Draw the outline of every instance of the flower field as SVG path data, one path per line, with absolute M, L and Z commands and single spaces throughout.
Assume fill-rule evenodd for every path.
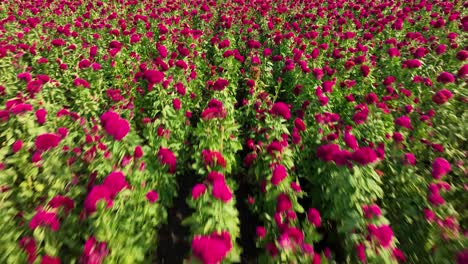
M 23 1 L 3 0 L 0 9 L 0 263 L 82 263 L 88 264 L 111 263 L 381 263 L 468 264 L 468 107 L 468 3 L 457 0 L 231 0 L 39 0 Z

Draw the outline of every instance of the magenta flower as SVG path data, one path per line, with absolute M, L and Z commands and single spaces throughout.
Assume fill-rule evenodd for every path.
M 414 166 L 416 163 L 416 159 L 414 155 L 415 154 L 409 153 L 405 153 L 403 159 L 403 164 L 405 165 L 409 165 Z
M 206 236 L 198 235 L 195 236 L 192 241 L 192 252 L 195 257 L 199 259 L 205 264 L 214 264 L 219 263 L 226 257 L 232 246 L 231 238 L 229 233 L 225 231 L 221 233 L 215 233 Z
M 192 199 L 196 200 L 197 199 L 206 192 L 206 186 L 203 184 L 197 184 L 193 187 L 192 192 Z
M 108 255 L 109 251 L 107 247 L 105 242 L 97 242 L 97 241 L 94 237 L 90 237 L 85 243 L 83 251 L 83 253 L 80 259 L 80 263 L 95 264 L 99 264 L 103 263 L 105 257 Z
M 216 198 L 224 202 L 225 203 L 229 202 L 232 198 L 233 196 L 232 192 L 229 188 L 224 179 L 217 179 L 219 180 L 215 180 L 213 183 L 212 195 Z
M 109 192 L 111 200 L 112 199 L 114 199 L 117 194 L 123 189 L 125 188 L 129 188 L 129 185 L 125 179 L 125 175 L 121 172 L 112 172 L 105 178 L 103 184 L 102 184 Z
M 17 153 L 23 146 L 23 141 L 21 140 L 17 140 L 13 143 L 12 148 L 13 153 Z
M 37 122 L 41 125 L 43 125 L 45 123 L 46 119 L 47 112 L 46 110 L 42 108 L 43 109 L 38 109 L 35 113 Z
M 217 151 L 206 150 L 202 150 L 202 155 L 204 162 L 205 166 L 214 167 L 217 165 L 221 166 L 223 168 L 227 167 L 226 166 L 226 161 L 221 153 Z
M 442 89 L 437 92 L 436 92 L 432 98 L 432 101 L 437 104 L 440 105 L 444 104 L 445 103 L 450 99 L 454 96 L 453 95 L 452 92 L 446 89 Z
M 148 191 L 146 195 L 146 199 L 151 203 L 155 203 L 158 199 L 159 196 L 157 192 L 153 190 L 149 190 L 151 191 Z
M 408 116 L 402 116 L 398 118 L 394 120 L 394 122 L 396 126 L 399 126 L 404 127 L 408 129 L 412 129 L 411 120 Z
M 385 248 L 389 247 L 393 238 L 393 232 L 389 225 L 384 225 L 377 227 L 371 224 L 368 227 L 369 232 L 377 239 L 382 247 Z
M 85 210 L 88 214 L 90 214 L 96 211 L 96 205 L 100 200 L 104 200 L 106 203 L 107 208 L 108 208 L 112 207 L 113 203 L 112 199 L 111 198 L 111 194 L 107 187 L 102 185 L 97 185 L 93 187 L 91 191 L 87 196 L 84 202 L 84 206 Z
M 266 230 L 265 227 L 261 226 L 257 226 L 256 229 L 256 233 L 259 238 L 263 238 L 266 234 Z
M 101 116 L 101 123 L 104 128 L 108 134 L 112 136 L 115 140 L 120 141 L 129 133 L 130 129 L 130 125 L 128 121 L 120 117 L 117 113 L 110 111 L 108 111 Z
M 355 150 L 359 148 L 359 146 L 357 141 L 355 137 L 347 131 L 345 134 L 343 140 L 344 138 L 345 143 L 350 149 Z
M 30 237 L 23 237 L 19 242 L 19 247 L 26 251 L 27 257 L 27 262 L 31 264 L 32 262 L 33 264 L 37 257 L 37 251 L 36 253 L 37 247 L 34 238 Z
M 38 136 L 35 141 L 35 146 L 37 150 L 41 151 L 45 151 L 49 150 L 58 146 L 61 140 L 61 137 L 55 134 L 50 133 L 46 133 Z
M 366 251 L 365 245 L 361 244 L 357 244 L 359 245 L 355 245 L 357 246 L 355 247 L 357 256 L 360 261 L 360 262 L 365 263 L 366 263 L 366 256 L 365 249 Z
M 287 211 L 291 209 L 292 208 L 292 204 L 288 195 L 284 193 L 282 193 L 278 196 L 277 200 L 277 204 L 276 211 L 279 213 Z
M 375 152 L 372 148 L 368 147 L 364 147 L 357 149 L 352 155 L 352 159 L 356 162 L 362 165 L 366 165 L 374 162 L 377 160 L 377 156 Z
M 439 157 L 435 159 L 432 164 L 432 174 L 433 178 L 438 179 L 440 179 L 452 170 L 451 167 L 451 165 L 446 159 Z
M 48 204 L 50 207 L 55 208 L 59 208 L 63 207 L 67 213 L 75 207 L 74 202 L 71 198 L 65 196 L 57 195 L 51 199 Z
M 291 114 L 288 105 L 282 102 L 276 102 L 272 107 L 270 111 L 271 114 L 275 116 L 281 116 L 285 119 L 289 119 L 291 116 Z
M 141 146 L 136 146 L 134 150 L 134 158 L 137 159 L 141 158 L 143 155 L 143 151 Z
M 310 208 L 307 213 L 307 218 L 309 222 L 309 223 L 313 224 L 316 228 L 320 227 L 321 223 L 321 218 L 320 214 L 318 210 L 314 208 Z
M 279 164 L 278 165 L 277 164 L 273 170 L 273 173 L 271 179 L 271 183 L 275 186 L 276 186 L 284 179 L 288 176 L 286 168 L 283 165 Z
M 149 84 L 156 84 L 161 83 L 164 77 L 164 73 L 160 72 L 156 70 L 146 70 L 143 74 L 143 78 L 148 81 Z
M 455 80 L 455 78 L 451 73 L 447 72 L 443 72 L 437 77 L 437 81 L 445 84 L 454 82 Z
M 168 172 L 172 174 L 173 174 L 176 172 L 176 168 L 177 160 L 173 152 L 170 150 L 166 148 L 160 148 L 158 154 L 159 161 L 164 165 L 167 165 L 168 167 Z
M 41 210 L 37 212 L 31 220 L 29 224 L 29 229 L 33 230 L 40 226 L 46 226 L 50 227 L 52 231 L 56 231 L 59 229 L 60 225 L 59 221 L 58 221 L 56 213 L 52 212 L 49 212 Z

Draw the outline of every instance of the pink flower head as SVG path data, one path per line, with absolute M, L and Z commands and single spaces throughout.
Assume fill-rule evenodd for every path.
M 48 204 L 51 208 L 58 208 L 63 207 L 66 212 L 68 212 L 74 208 L 75 207 L 74 202 L 71 198 L 65 196 L 57 195 L 51 199 Z
M 61 140 L 61 137 L 55 134 L 50 133 L 46 133 L 38 136 L 35 141 L 35 145 L 36 149 L 40 151 L 44 151 L 49 150 L 58 146 Z
M 141 146 L 136 146 L 134 150 L 134 157 L 137 159 L 142 157 L 143 155 L 143 151 Z
M 45 123 L 46 119 L 47 112 L 46 110 L 42 108 L 43 109 L 38 109 L 35 113 L 37 122 L 41 125 L 43 125 Z
M 395 124 L 395 125 L 407 128 L 408 129 L 412 129 L 411 120 L 408 116 L 402 116 L 394 120 Z
M 214 233 L 206 236 L 198 235 L 195 236 L 192 241 L 192 252 L 194 256 L 202 261 L 202 263 L 209 264 L 216 264 L 221 262 L 227 255 L 231 249 L 232 245 L 231 238 L 229 233 L 225 231 L 221 233 Z
M 257 226 L 256 229 L 256 233 L 259 238 L 263 238 L 266 234 L 266 230 L 265 227 L 261 226 Z
M 280 213 L 283 212 L 290 210 L 292 208 L 292 204 L 290 199 L 288 195 L 284 193 L 282 193 L 278 196 L 277 201 L 277 206 L 276 211 Z
M 218 165 L 224 168 L 226 167 L 226 162 L 223 156 L 220 152 L 216 151 L 206 150 L 202 150 L 202 155 L 205 165 L 205 166 L 214 167 L 217 165 Z
M 201 116 L 203 120 L 215 119 L 218 118 L 223 119 L 226 115 L 226 111 L 223 106 L 222 102 L 215 99 L 211 99 L 207 107 L 202 113 Z
M 83 253 L 80 259 L 80 263 L 95 264 L 99 264 L 103 263 L 105 257 L 108 255 L 109 251 L 107 247 L 105 242 L 97 242 L 97 241 L 94 237 L 90 237 L 85 243 L 83 251 Z
M 59 229 L 60 225 L 59 220 L 58 222 L 57 216 L 55 212 L 49 212 L 41 210 L 40 210 L 36 212 L 36 213 L 29 223 L 29 228 L 34 231 L 37 227 L 42 226 L 46 226 L 50 227 L 52 231 L 56 231 Z
M 442 89 L 437 92 L 436 92 L 432 98 L 432 101 L 437 104 L 440 105 L 444 104 L 445 103 L 450 99 L 454 96 L 453 95 L 452 92 L 446 89 Z
M 23 141 L 21 140 L 17 140 L 13 143 L 12 148 L 13 153 L 17 153 L 23 146 Z
M 432 174 L 433 178 L 438 179 L 440 179 L 452 170 L 451 168 L 451 164 L 446 160 L 443 158 L 439 157 L 435 159 L 432 164 Z
M 143 78 L 148 81 L 149 84 L 156 84 L 161 83 L 164 77 L 164 73 L 161 72 L 156 70 L 146 70 L 143 74 Z
M 352 159 L 356 162 L 362 165 L 366 165 L 374 162 L 377 160 L 377 156 L 375 152 L 372 148 L 368 147 L 364 147 L 357 149 L 352 155 Z
M 368 226 L 368 229 L 372 236 L 373 236 L 377 239 L 381 246 L 385 248 L 389 247 L 392 241 L 393 237 L 393 232 L 389 225 L 384 225 L 377 227 L 376 227 L 372 224 Z
M 326 144 L 328 145 L 323 145 L 317 148 L 316 154 L 318 158 L 319 158 L 322 160 L 327 162 L 332 161 L 335 153 L 336 152 L 340 151 L 340 149 L 338 145 L 334 144 Z
M 128 121 L 120 117 L 117 113 L 110 111 L 108 111 L 102 115 L 100 119 L 102 125 L 108 134 L 112 136 L 115 140 L 120 141 L 129 133 L 130 129 L 130 125 Z
M 320 227 L 321 223 L 321 218 L 320 214 L 318 210 L 314 208 L 310 208 L 307 213 L 307 217 L 308 221 L 316 227 Z
M 371 204 L 373 205 L 363 205 L 362 207 L 364 214 L 364 215 L 367 219 L 371 219 L 373 217 L 377 217 L 381 216 L 381 210 L 379 206 L 375 204 Z
M 443 72 L 437 77 L 437 81 L 445 84 L 454 82 L 455 80 L 455 78 L 451 73 L 447 72 Z
M 196 200 L 197 199 L 206 192 L 206 186 L 203 184 L 197 184 L 193 187 L 192 192 L 192 199 Z
M 368 262 L 366 260 L 366 252 L 365 254 L 366 249 L 364 244 L 359 244 L 355 246 L 357 256 L 360 261 L 360 262 L 364 263 Z
M 349 132 L 345 132 L 344 139 L 344 140 L 346 144 L 350 149 L 355 150 L 359 148 L 358 142 L 354 136 L 355 135 L 350 134 Z
M 213 183 L 212 195 L 216 198 L 224 202 L 225 203 L 229 202 L 232 198 L 233 196 L 232 192 L 229 187 L 226 183 L 224 179 L 217 179 L 219 180 L 215 180 Z
M 159 196 L 157 192 L 153 190 L 149 190 L 151 191 L 148 191 L 146 195 L 146 199 L 151 203 L 155 203 L 158 199 Z
M 291 114 L 288 105 L 282 102 L 276 102 L 272 107 L 270 111 L 271 114 L 275 116 L 281 116 L 285 119 L 289 119 L 291 116 Z
M 22 237 L 19 243 L 19 247 L 26 251 L 28 257 L 27 258 L 27 262 L 31 264 L 34 263 L 37 257 L 37 251 L 36 253 L 37 247 L 34 238 L 30 237 Z
M 228 86 L 229 82 L 225 79 L 219 78 L 219 79 L 215 81 L 212 87 L 213 90 L 216 91 L 221 91 L 223 90 Z
M 113 203 L 112 199 L 111 198 L 111 193 L 107 188 L 106 186 L 101 185 L 97 185 L 92 188 L 91 192 L 89 192 L 84 202 L 84 206 L 85 210 L 89 215 L 97 210 L 96 205 L 100 200 L 104 200 L 106 203 L 107 208 L 108 208 L 112 207 Z
M 164 165 L 167 165 L 168 167 L 168 172 L 172 174 L 173 174 L 176 172 L 176 168 L 177 160 L 173 152 L 167 148 L 160 148 L 158 154 L 159 161 Z
M 129 187 L 129 185 L 125 179 L 125 175 L 121 172 L 112 172 L 105 178 L 103 184 L 109 192 L 111 200 L 112 199 L 114 199 L 117 194 L 123 189 Z
M 32 105 L 24 103 L 16 103 L 9 109 L 11 113 L 16 115 L 25 113 L 26 112 L 32 111 L 33 109 Z M 7 109 L 9 108 L 8 105 L 8 101 L 7 104 Z
M 405 153 L 403 159 L 403 164 L 405 165 L 409 165 L 414 166 L 416 163 L 416 159 L 414 155 L 415 154 L 409 153 Z
M 286 169 L 283 165 L 279 164 L 274 167 L 273 172 L 271 179 L 271 183 L 275 186 L 276 186 L 284 179 L 288 176 L 287 170 Z

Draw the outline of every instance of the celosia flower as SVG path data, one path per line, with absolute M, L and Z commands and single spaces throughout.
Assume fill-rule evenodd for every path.
M 313 224 L 316 228 L 320 227 L 321 223 L 321 218 L 320 214 L 318 210 L 314 208 L 310 208 L 307 213 L 307 218 L 309 222 L 309 223 Z
M 395 124 L 395 125 L 407 128 L 408 129 L 412 129 L 411 120 L 408 116 L 402 116 L 394 120 Z
M 437 81 L 445 84 L 454 82 L 455 80 L 455 78 L 451 73 L 447 72 L 443 72 L 437 77 Z
M 374 236 L 378 241 L 383 248 L 385 248 L 389 247 L 393 238 L 393 232 L 389 225 L 382 225 L 378 227 L 373 226 L 372 224 L 368 226 L 368 229 L 372 236 Z
M 101 185 L 98 185 L 93 187 L 91 191 L 87 196 L 84 202 L 84 206 L 85 210 L 88 214 L 90 214 L 96 211 L 96 205 L 100 200 L 104 200 L 105 201 L 107 205 L 105 206 L 108 208 L 112 207 L 113 203 L 110 191 L 105 186 Z
M 444 176 L 451 171 L 451 166 L 449 162 L 443 158 L 439 157 L 435 159 L 432 164 L 432 174 L 433 178 L 437 179 L 441 179 Z
M 58 146 L 61 140 L 61 137 L 55 134 L 50 133 L 46 133 L 38 136 L 35 141 L 35 145 L 36 149 L 40 151 L 44 151 L 49 150 Z
M 168 167 L 168 172 L 172 174 L 173 174 L 176 172 L 176 168 L 177 160 L 175 156 L 172 151 L 166 148 L 160 148 L 158 154 L 159 161 L 164 165 L 167 165 Z
M 40 210 L 36 212 L 36 213 L 29 223 L 29 228 L 34 231 L 37 227 L 42 226 L 46 226 L 50 227 L 52 231 L 56 231 L 59 229 L 60 225 L 59 220 L 58 222 L 57 216 L 55 212 L 49 212 L 41 210 Z
M 75 207 L 74 202 L 71 198 L 65 196 L 57 195 L 51 199 L 48 204 L 51 208 L 58 208 L 62 207 L 64 208 L 67 213 Z
M 275 186 L 276 186 L 284 179 L 288 176 L 286 168 L 283 165 L 279 164 L 274 167 L 271 179 L 271 183 Z
M 105 178 L 103 184 L 102 184 L 109 192 L 111 200 L 112 199 L 114 199 L 117 194 L 123 189 L 129 187 L 129 185 L 125 179 L 125 175 L 121 172 L 112 172 Z
M 282 193 L 278 196 L 277 200 L 277 204 L 276 211 L 280 213 L 286 211 L 290 210 L 292 208 L 292 204 L 290 200 L 288 195 L 284 193 Z
M 453 95 L 452 92 L 446 89 L 442 89 L 437 92 L 436 92 L 432 98 L 432 101 L 437 104 L 440 105 L 444 104 L 445 103 L 450 99 L 454 96 Z
M 94 237 L 90 237 L 85 243 L 83 251 L 83 253 L 80 259 L 80 263 L 99 264 L 103 263 L 105 257 L 108 255 L 109 251 L 107 247 L 105 242 L 97 242 L 95 238 Z
M 206 150 L 202 150 L 202 156 L 206 167 L 207 166 L 213 167 L 217 165 L 218 165 L 224 168 L 226 167 L 226 162 L 223 156 L 220 152 L 216 151 Z
M 37 122 L 41 125 L 43 125 L 45 123 L 46 119 L 47 112 L 46 110 L 42 108 L 43 109 L 38 109 L 35 113 Z
M 216 198 L 224 202 L 225 203 L 229 202 L 232 199 L 233 195 L 229 187 L 226 183 L 224 179 L 218 179 L 213 182 L 213 184 L 212 195 Z
M 206 236 L 198 235 L 195 236 L 192 241 L 192 249 L 193 255 L 199 259 L 205 264 L 213 264 L 220 263 L 227 255 L 232 248 L 232 244 L 230 234 L 225 231 L 221 233 L 215 233 Z
M 270 111 L 271 114 L 275 116 L 281 116 L 285 119 L 289 119 L 291 116 L 291 114 L 288 105 L 282 102 L 276 102 L 272 107 Z
M 354 150 L 358 149 L 359 147 L 358 143 L 355 137 L 347 131 L 346 131 L 343 139 L 344 139 L 345 144 L 351 149 Z
M 356 162 L 362 165 L 366 165 L 374 162 L 377 160 L 377 156 L 375 152 L 372 148 L 368 147 L 364 147 L 357 149 L 352 155 L 352 159 Z
M 130 125 L 128 121 L 120 117 L 117 113 L 110 111 L 108 111 L 102 115 L 100 119 L 102 125 L 108 134 L 112 136 L 115 140 L 120 141 L 129 133 L 130 129 Z
M 357 246 L 356 244 L 356 248 L 355 246 L 357 256 L 360 261 L 360 262 L 365 263 L 366 263 L 366 255 L 365 251 L 366 249 L 364 244 L 358 244 Z
M 203 184 L 197 184 L 193 187 L 192 192 L 192 199 L 196 200 L 197 199 L 206 192 L 206 186 Z
M 266 230 L 265 227 L 261 226 L 257 226 L 256 229 L 256 233 L 259 238 L 263 238 L 266 234 Z
M 12 148 L 13 153 L 17 153 L 23 146 L 23 141 L 21 140 L 17 140 L 13 143 Z
M 143 155 L 143 151 L 141 146 L 136 146 L 134 150 L 134 158 L 137 159 L 142 157 Z
M 19 243 L 19 247 L 26 251 L 27 255 L 27 262 L 31 264 L 36 260 L 37 256 L 36 249 L 37 251 L 36 243 L 33 237 L 22 237 Z
M 151 191 L 148 191 L 146 195 L 146 199 L 151 203 L 155 203 L 158 199 L 159 196 L 157 192 L 153 190 L 149 190 Z

